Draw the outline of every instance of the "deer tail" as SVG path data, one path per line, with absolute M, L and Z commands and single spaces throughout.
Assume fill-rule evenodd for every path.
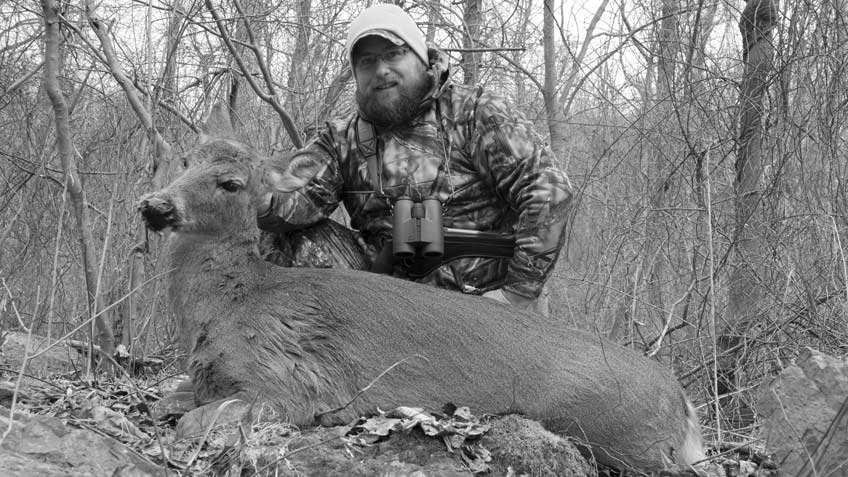
M 689 465 L 705 459 L 706 457 L 703 446 L 701 430 L 696 410 L 691 402 L 685 396 L 683 397 L 686 417 L 686 426 L 684 440 L 679 450 L 678 459 L 682 463 Z

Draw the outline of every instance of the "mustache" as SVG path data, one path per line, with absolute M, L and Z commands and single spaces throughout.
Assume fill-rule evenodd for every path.
M 378 81 L 372 84 L 372 88 L 380 88 L 398 83 L 397 79 L 387 79 L 389 80 L 384 80 Z

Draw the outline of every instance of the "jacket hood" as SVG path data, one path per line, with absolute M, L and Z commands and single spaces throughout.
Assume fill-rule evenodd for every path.
M 433 87 L 429 94 L 424 99 L 437 99 L 445 89 L 449 86 L 450 80 L 449 61 L 450 59 L 446 53 L 434 47 L 428 47 L 428 53 L 429 65 L 428 74 L 434 79 L 433 83 Z

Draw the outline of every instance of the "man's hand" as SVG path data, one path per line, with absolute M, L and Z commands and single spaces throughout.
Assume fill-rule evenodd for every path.
M 500 302 L 509 304 L 517 308 L 524 310 L 532 310 L 537 300 L 526 298 L 509 291 L 501 289 L 497 289 L 486 293 L 483 296 Z

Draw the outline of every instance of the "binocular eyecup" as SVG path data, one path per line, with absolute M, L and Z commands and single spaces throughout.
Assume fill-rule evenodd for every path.
M 393 213 L 393 252 L 396 257 L 403 258 L 412 258 L 420 251 L 421 255 L 425 257 L 441 257 L 444 253 L 444 244 L 441 207 L 441 202 L 436 198 L 428 198 L 421 201 L 415 201 L 407 196 L 402 196 L 395 201 Z

